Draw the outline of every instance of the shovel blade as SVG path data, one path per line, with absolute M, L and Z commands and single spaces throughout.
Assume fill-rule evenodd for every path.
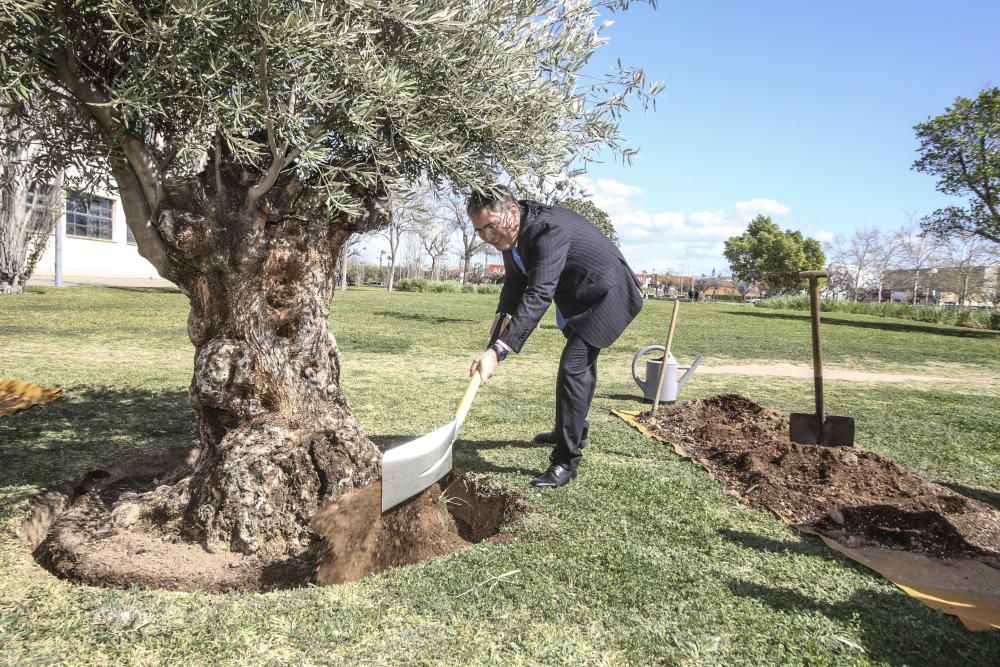
M 790 439 L 794 442 L 801 444 L 816 444 L 836 446 L 850 446 L 854 445 L 855 429 L 855 420 L 849 417 L 825 415 L 820 423 L 816 413 L 791 413 L 789 422 L 790 430 Z
M 459 423 L 456 418 L 445 425 L 426 435 L 388 450 L 383 455 L 382 486 L 382 508 L 383 512 L 418 494 L 439 480 L 452 470 L 452 445 L 458 434 Z

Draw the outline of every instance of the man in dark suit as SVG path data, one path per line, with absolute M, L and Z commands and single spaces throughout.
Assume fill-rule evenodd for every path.
M 489 194 L 474 194 L 467 202 L 467 211 L 479 236 L 504 254 L 505 280 L 498 306 L 498 318 L 509 316 L 508 326 L 486 351 L 474 359 L 469 373 L 479 370 L 485 383 L 510 351 L 518 353 L 551 303 L 555 301 L 557 321 L 566 339 L 557 377 L 555 430 L 537 435 L 534 441 L 555 444 L 548 470 L 530 483 L 538 487 L 561 487 L 574 479 L 589 429 L 587 417 L 596 386 L 597 357 L 601 349 L 612 345 L 643 307 L 639 284 L 617 247 L 591 223 L 570 210 L 529 201 L 518 201 L 505 188 L 496 188 Z

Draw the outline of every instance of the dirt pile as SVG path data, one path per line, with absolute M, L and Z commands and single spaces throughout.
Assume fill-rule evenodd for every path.
M 185 452 L 179 452 L 151 466 L 148 461 L 140 465 L 123 465 L 92 472 L 81 479 L 40 495 L 22 526 L 21 539 L 39 563 L 61 578 L 96 586 L 131 587 L 210 592 L 261 591 L 349 581 L 393 567 L 420 562 L 496 536 L 504 524 L 515 520 L 524 511 L 518 499 L 487 481 L 453 473 L 423 493 L 382 515 L 380 484 L 373 484 L 319 511 L 311 523 L 317 534 L 312 544 L 298 553 L 272 559 L 229 552 L 209 552 L 200 544 L 188 542 L 157 525 L 154 517 L 130 514 L 128 499 L 163 484 L 161 475 L 176 469 Z
M 725 394 L 663 408 L 654 416 L 644 412 L 636 420 L 655 435 L 673 443 L 679 452 L 701 463 L 726 489 L 750 507 L 772 511 L 790 523 L 805 527 L 853 547 L 876 546 L 920 553 L 939 558 L 978 558 L 1000 568 L 1000 514 L 989 506 L 917 477 L 887 458 L 858 447 L 828 447 L 799 444 L 789 441 L 787 417 L 738 394 Z

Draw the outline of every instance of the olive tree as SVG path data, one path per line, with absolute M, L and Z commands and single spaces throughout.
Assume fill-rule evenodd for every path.
M 603 42 L 599 9 L 584 0 L 441 0 L 421 4 L 395 0 L 188 0 L 176 4 L 134 0 L 11 0 L 0 5 L 0 95 L 12 102 L 3 110 L 31 126 L 36 178 L 44 179 L 67 167 L 70 176 L 100 173 L 120 197 L 139 251 L 163 277 L 176 283 L 191 302 L 187 328 L 196 352 L 190 394 L 202 447 L 191 474 L 140 499 L 147 511 L 174 520 L 181 534 L 215 549 L 271 555 L 298 551 L 311 537 L 306 521 L 318 505 L 380 477 L 380 451 L 367 437 L 340 386 L 341 359 L 328 325 L 336 256 L 347 237 L 385 227 L 388 195 L 420 177 L 475 190 L 529 173 L 554 175 L 607 149 L 624 153 L 617 122 L 630 97 L 654 94 L 638 70 L 614 69 L 603 79 L 579 78 L 586 61 Z

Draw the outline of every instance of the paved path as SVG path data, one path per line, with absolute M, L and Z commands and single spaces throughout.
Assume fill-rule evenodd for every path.
M 990 383 L 995 380 L 987 377 L 973 378 L 966 375 L 950 377 L 912 374 L 867 372 L 845 369 L 823 368 L 823 379 L 868 382 L 893 382 L 902 383 L 907 382 L 930 383 L 970 384 Z M 700 374 L 715 375 L 735 375 L 809 378 L 813 378 L 813 370 L 811 366 L 782 363 L 772 364 L 718 365 L 715 366 L 700 365 L 696 372 Z
M 94 286 L 127 287 L 172 288 L 176 289 L 176 285 L 171 282 L 161 278 L 110 277 L 105 276 L 63 276 L 63 286 Z M 28 280 L 28 285 L 50 287 L 54 286 L 54 279 L 50 276 L 40 276 L 36 275 Z

